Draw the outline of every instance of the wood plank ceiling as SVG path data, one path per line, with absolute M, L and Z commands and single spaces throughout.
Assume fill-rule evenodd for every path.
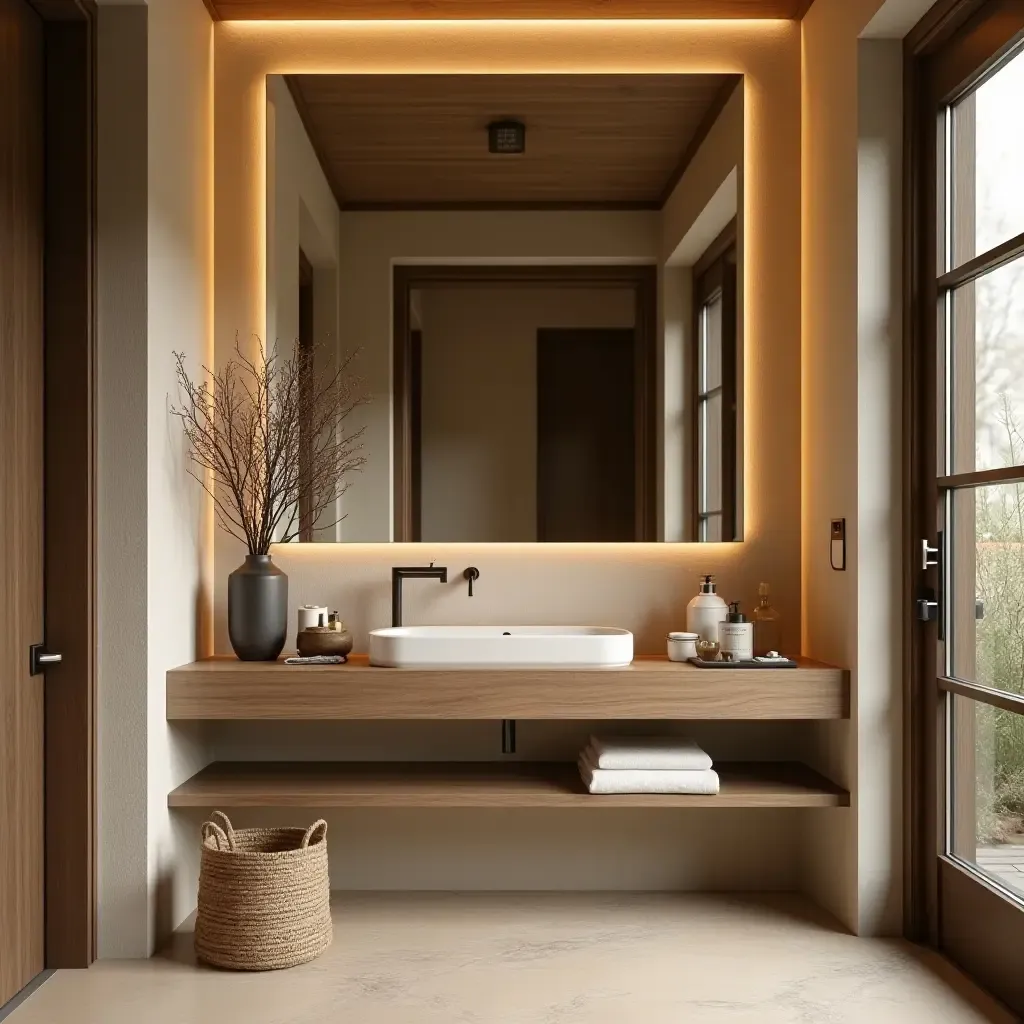
M 381 20 L 486 19 L 501 18 L 572 19 L 657 18 L 680 19 L 784 19 L 801 17 L 812 0 L 205 0 L 215 18 L 226 20 L 299 20 L 322 19 Z
M 289 75 L 288 85 L 340 206 L 351 209 L 498 208 L 659 208 L 741 77 L 734 75 Z M 488 153 L 487 124 L 510 117 L 526 124 L 526 151 L 523 155 L 501 156 Z

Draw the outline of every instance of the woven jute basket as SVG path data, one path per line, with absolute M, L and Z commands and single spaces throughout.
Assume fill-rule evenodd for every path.
M 202 848 L 195 941 L 196 955 L 202 960 L 220 967 L 242 970 L 267 970 L 285 968 L 312 960 L 332 943 L 326 824 L 322 819 L 307 828 L 234 829 L 225 813 L 218 811 L 202 827 Z

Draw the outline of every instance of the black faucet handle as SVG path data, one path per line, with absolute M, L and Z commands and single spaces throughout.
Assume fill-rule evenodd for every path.
M 473 597 L 473 583 L 480 578 L 480 572 L 478 568 L 470 566 L 466 568 L 463 573 L 463 578 L 467 580 L 469 585 L 469 597 Z

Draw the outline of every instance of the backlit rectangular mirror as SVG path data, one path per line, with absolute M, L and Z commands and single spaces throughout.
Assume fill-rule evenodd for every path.
M 267 334 L 280 353 L 298 343 L 326 371 L 346 364 L 368 398 L 335 427 L 339 433 L 358 433 L 363 467 L 339 480 L 338 496 L 302 528 L 301 539 L 311 541 L 536 542 L 729 541 L 743 538 L 743 85 L 741 75 L 274 75 L 267 79 Z

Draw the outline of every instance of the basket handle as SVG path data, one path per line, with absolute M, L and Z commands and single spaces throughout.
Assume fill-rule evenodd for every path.
M 217 838 L 218 850 L 222 848 L 222 842 L 224 847 L 233 852 L 236 847 L 234 830 L 230 820 L 224 812 L 217 810 L 212 813 L 211 818 L 219 818 L 224 827 L 212 820 L 205 822 L 202 828 L 202 833 L 204 842 L 211 833 Z
M 325 839 L 327 830 L 327 823 L 324 819 L 320 819 L 306 829 L 300 845 L 300 849 L 306 849 L 316 836 L 319 839 Z
M 216 840 L 216 847 L 218 851 L 225 849 L 230 849 L 228 838 L 221 827 L 212 821 L 207 821 L 203 823 L 201 830 L 202 840 L 204 845 L 212 835 Z

